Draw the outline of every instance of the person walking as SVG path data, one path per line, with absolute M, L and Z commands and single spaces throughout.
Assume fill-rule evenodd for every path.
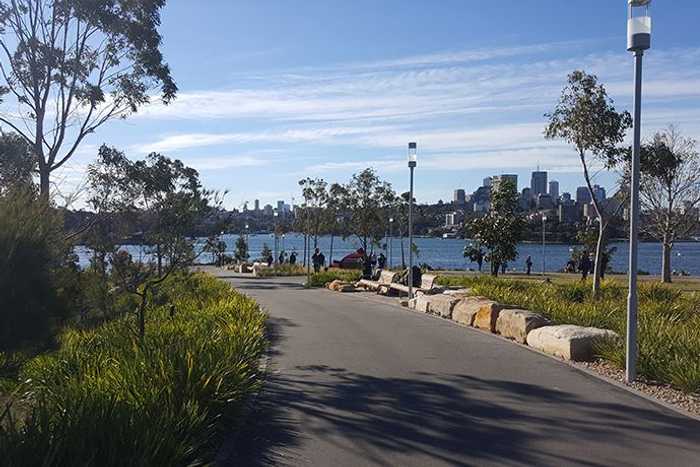
M 295 265 L 296 263 L 296 257 L 297 255 L 295 251 L 294 251 L 290 254 L 289 258 L 289 262 L 291 265 Z
M 525 264 L 526 266 L 526 273 L 528 276 L 531 275 L 531 271 L 532 269 L 533 263 L 532 259 L 530 255 L 527 256 Z
M 478 267 L 478 271 L 481 272 L 482 272 L 482 268 L 484 257 L 483 253 L 480 251 L 478 251 L 476 256 L 476 260 Z
M 377 260 L 378 269 L 382 269 L 383 270 L 385 268 L 387 259 L 385 255 L 382 253 L 381 252 Z
M 283 251 L 281 251 L 279 256 L 278 259 L 279 264 L 284 264 L 286 259 L 286 253 Z
M 320 252 L 319 248 L 316 248 L 314 253 L 312 256 L 312 262 L 314 270 L 315 273 L 319 273 L 321 265 L 322 265 L 322 260 L 323 256 Z
M 582 280 L 586 280 L 591 268 L 591 261 L 588 252 L 584 250 L 581 256 L 579 263 L 579 270 L 582 275 Z

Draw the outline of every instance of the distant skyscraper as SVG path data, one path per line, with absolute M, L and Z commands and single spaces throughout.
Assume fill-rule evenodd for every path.
M 283 200 L 278 200 L 277 203 L 277 211 L 279 214 L 283 214 L 285 211 L 285 204 Z
M 561 194 L 561 199 L 563 203 L 568 203 L 572 201 L 572 198 L 570 193 L 569 192 L 565 192 Z
M 576 191 L 576 202 L 580 204 L 584 204 L 592 202 L 591 201 L 591 197 L 588 188 L 584 186 L 580 187 L 578 187 Z
M 531 188 L 533 196 L 536 196 L 540 194 L 547 194 L 547 179 L 548 175 L 546 171 L 533 171 L 531 179 Z
M 559 195 L 559 182 L 553 180 L 549 182 L 549 194 L 554 202 L 558 201 Z
M 593 188 L 593 193 L 597 201 L 602 201 L 606 199 L 606 189 L 598 185 L 594 185 Z
M 497 190 L 499 186 L 502 182 L 507 180 L 513 183 L 517 193 L 517 183 L 518 185 L 517 175 L 513 174 L 504 174 L 492 177 L 492 189 Z
M 454 201 L 453 199 L 454 204 L 462 206 L 466 203 L 466 197 L 465 190 L 463 189 L 458 189 L 454 190 Z
M 255 199 L 254 202 L 254 209 L 257 213 L 260 209 L 260 203 L 259 199 Z
M 492 177 L 487 177 L 483 179 L 483 187 L 491 187 L 492 185 Z

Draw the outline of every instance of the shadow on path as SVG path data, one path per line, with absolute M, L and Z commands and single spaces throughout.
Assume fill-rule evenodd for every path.
M 607 465 L 624 456 L 617 449 L 636 450 L 639 459 L 644 459 L 644 451 L 657 450 L 674 453 L 676 460 L 693 458 L 688 446 L 700 446 L 700 423 L 673 414 L 622 403 L 598 402 L 595 395 L 584 398 L 538 385 L 502 380 L 487 380 L 464 374 L 442 374 L 418 371 L 409 377 L 381 377 L 320 365 L 309 365 L 286 369 L 284 374 L 271 373 L 259 405 L 251 416 L 252 426 L 237 442 L 235 462 L 240 465 L 297 465 L 306 462 L 298 448 L 308 441 L 321 439 L 362 464 L 392 465 L 392 456 L 429 457 L 449 464 L 472 465 L 509 461 L 522 464 L 554 465 L 571 464 L 595 466 Z M 285 328 L 296 325 L 289 320 L 270 319 L 270 334 L 273 354 L 279 351 Z M 302 418 L 304 434 L 297 429 Z M 597 451 L 593 446 L 602 447 L 605 452 Z

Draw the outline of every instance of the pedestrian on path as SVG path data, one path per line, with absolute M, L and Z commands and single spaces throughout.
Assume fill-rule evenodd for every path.
M 526 264 L 526 273 L 528 276 L 531 275 L 531 271 L 533 264 L 533 262 L 531 256 L 527 256 L 525 264 Z
M 319 273 L 321 267 L 325 259 L 321 253 L 320 252 L 319 248 L 316 248 L 314 253 L 312 256 L 312 262 L 314 270 L 315 273 Z
M 589 273 L 591 269 L 591 261 L 588 252 L 584 250 L 580 259 L 578 268 L 582 275 L 582 280 L 586 280 Z

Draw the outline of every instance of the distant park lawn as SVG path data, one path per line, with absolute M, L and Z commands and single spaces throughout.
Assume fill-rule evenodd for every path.
M 700 291 L 700 281 L 696 278 L 677 278 L 675 284 L 670 286 L 660 284 L 657 277 L 642 276 L 639 293 L 640 302 L 639 321 L 639 373 L 650 380 L 669 384 L 688 393 L 700 393 Z M 626 325 L 626 299 L 627 295 L 626 276 L 613 276 L 604 280 L 599 300 L 591 299 L 591 281 L 582 282 L 577 274 L 546 274 L 550 281 L 546 283 L 541 275 L 509 274 L 504 277 L 494 278 L 487 275 L 446 273 L 438 278 L 439 283 L 446 286 L 470 287 L 474 294 L 541 313 L 560 324 L 572 324 L 610 329 L 624 337 Z M 621 368 L 624 367 L 624 349 L 622 341 L 598 349 L 599 356 Z

